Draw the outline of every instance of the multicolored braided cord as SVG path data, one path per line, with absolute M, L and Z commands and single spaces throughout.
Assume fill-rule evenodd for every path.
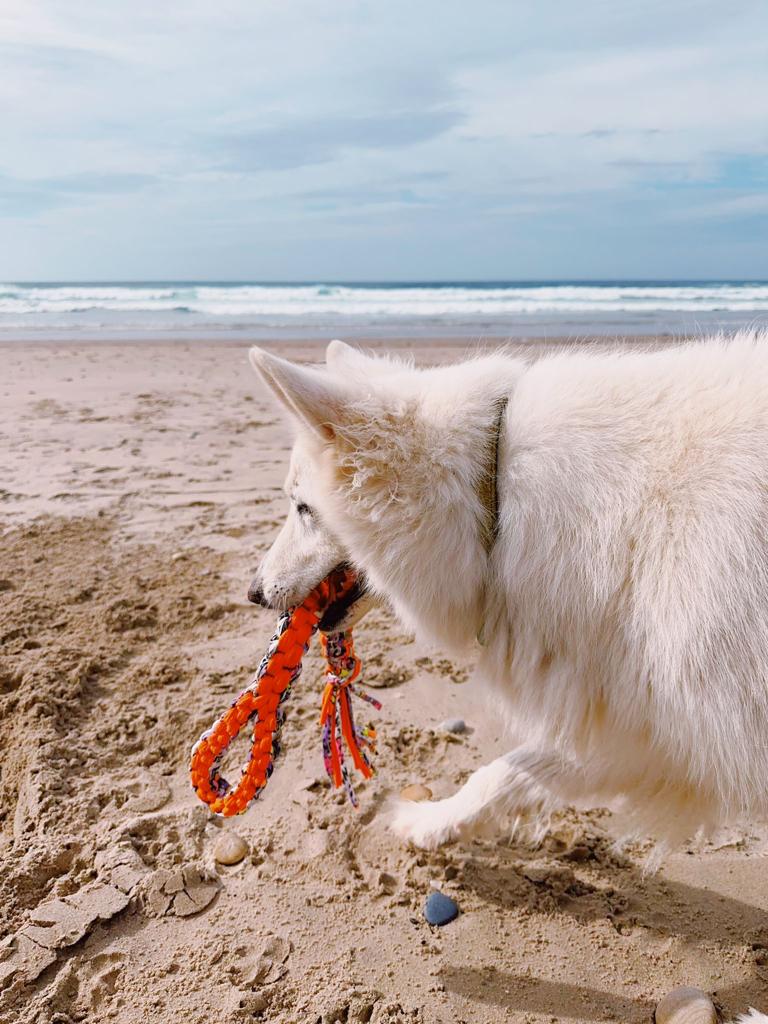
M 375 752 L 376 732 L 372 726 L 358 727 L 355 722 L 350 695 L 357 696 L 380 711 L 381 703 L 354 684 L 361 671 L 361 663 L 354 653 L 351 630 L 321 635 L 321 640 L 327 663 L 326 685 L 323 693 L 320 718 L 325 768 L 334 788 L 343 785 L 353 806 L 358 808 L 358 802 L 344 758 L 342 738 L 346 743 L 355 768 L 367 779 L 375 772 L 366 752 Z
M 326 607 L 345 596 L 355 584 L 355 575 L 351 571 L 337 570 L 321 582 L 300 605 L 281 614 L 275 632 L 253 680 L 209 730 L 202 734 L 192 750 L 190 772 L 193 789 L 214 813 L 227 817 L 243 813 L 260 794 L 272 774 L 275 760 L 280 752 L 280 731 L 285 718 L 284 704 L 301 672 L 302 661 Z M 321 717 L 325 766 L 334 787 L 344 786 L 353 806 L 359 805 L 344 760 L 342 738 L 346 743 L 355 766 L 367 779 L 374 773 L 367 753 L 375 750 L 376 732 L 371 726 L 362 728 L 355 725 L 350 698 L 352 693 L 380 710 L 381 704 L 352 684 L 360 674 L 361 663 L 354 654 L 351 630 L 320 635 L 327 662 L 326 685 L 323 695 Z M 234 788 L 221 773 L 221 763 L 225 752 L 242 728 L 252 723 L 253 744 L 239 782 Z

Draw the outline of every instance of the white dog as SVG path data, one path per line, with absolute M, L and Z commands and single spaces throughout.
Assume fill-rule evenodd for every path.
M 675 841 L 704 826 L 768 812 L 768 335 L 743 334 L 728 342 L 720 338 L 649 353 L 564 351 L 529 364 L 501 352 L 456 365 L 422 370 L 392 359 L 370 358 L 338 342 L 330 343 L 325 369 L 302 368 L 256 348 L 250 354 L 255 367 L 299 427 L 286 488 L 293 507 L 254 584 L 251 598 L 279 609 L 298 601 L 333 567 L 348 560 L 362 572 L 370 596 L 386 600 L 405 623 L 456 653 L 479 644 L 478 672 L 492 688 L 520 744 L 476 774 L 449 800 L 397 806 L 393 827 L 405 839 L 429 849 L 510 818 L 540 821 L 562 803 L 625 799 L 639 828 Z M 334 623 L 354 621 L 366 606 L 363 600 L 333 612 Z

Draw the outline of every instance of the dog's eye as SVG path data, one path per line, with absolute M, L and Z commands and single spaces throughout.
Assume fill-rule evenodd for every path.
M 313 517 L 313 511 L 306 503 L 300 502 L 296 504 L 296 510 L 300 516 Z

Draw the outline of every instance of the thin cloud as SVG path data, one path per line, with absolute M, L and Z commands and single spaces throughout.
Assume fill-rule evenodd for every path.
M 768 216 L 768 192 L 749 195 L 734 196 L 717 199 L 707 203 L 677 211 L 672 215 L 672 219 L 683 221 L 729 220 L 733 221 L 746 220 L 753 225 L 756 218 L 762 220 Z M 760 230 L 766 230 L 762 224 Z
M 32 179 L 18 179 L 0 176 L 0 216 L 11 218 L 28 218 L 90 197 L 115 196 L 135 193 L 155 183 L 157 179 L 153 176 L 141 174 L 88 172 L 69 176 Z
M 157 176 L 136 173 L 108 172 L 85 172 L 66 176 L 41 179 L 35 183 L 38 187 L 55 192 L 87 195 L 132 193 L 143 189 L 157 182 Z
M 418 112 L 315 119 L 208 139 L 206 147 L 225 155 L 224 165 L 232 169 L 250 171 L 294 168 L 331 161 L 343 150 L 391 150 L 431 140 L 447 132 L 461 121 L 460 115 L 453 111 Z

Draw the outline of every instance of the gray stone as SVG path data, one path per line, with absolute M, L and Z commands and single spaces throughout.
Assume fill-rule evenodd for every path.
M 459 915 L 459 908 L 455 901 L 434 889 L 426 900 L 423 912 L 425 918 L 430 925 L 442 926 L 454 920 Z
M 467 727 L 465 721 L 459 718 L 451 718 L 443 721 L 438 727 L 439 731 L 455 734 L 460 734 L 466 732 Z

